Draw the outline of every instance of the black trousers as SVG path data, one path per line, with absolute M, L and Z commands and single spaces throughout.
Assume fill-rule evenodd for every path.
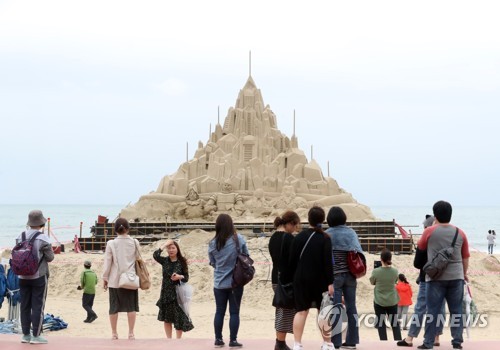
M 378 331 L 380 341 L 381 340 L 387 340 L 387 335 L 385 321 L 385 315 L 387 315 L 392 329 L 393 333 L 394 340 L 402 340 L 400 325 L 397 315 L 397 305 L 389 306 L 385 307 L 374 303 L 374 307 L 376 318 L 376 327 Z
M 30 330 L 32 327 L 33 336 L 35 337 L 39 336 L 42 331 L 44 312 L 44 308 L 47 294 L 48 280 L 47 276 L 43 276 L 36 279 L 20 279 L 19 281 L 21 302 L 20 309 L 21 324 L 23 335 L 30 335 Z
M 86 310 L 87 314 L 87 320 L 96 316 L 96 314 L 92 309 L 94 302 L 95 294 L 89 294 L 83 293 L 82 300 L 82 307 Z

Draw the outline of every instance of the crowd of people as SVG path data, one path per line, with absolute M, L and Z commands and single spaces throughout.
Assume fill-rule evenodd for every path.
M 332 207 L 327 214 L 321 207 L 315 206 L 308 211 L 308 226 L 301 228 L 300 217 L 293 211 L 286 211 L 274 220 L 274 232 L 269 241 L 269 252 L 273 263 L 271 275 L 273 289 L 286 284 L 293 285 L 293 305 L 275 308 L 276 350 L 291 350 L 286 341 L 287 334 L 293 334 L 293 350 L 303 350 L 302 337 L 310 309 L 319 309 L 326 295 L 331 302 L 345 310 L 345 319 L 339 318 L 338 323 L 347 322 L 346 331 L 321 332 L 322 350 L 343 349 L 355 349 L 360 342 L 358 312 L 356 306 L 357 278 L 351 271 L 349 261 L 352 252 L 363 253 L 356 231 L 346 225 L 347 217 L 342 207 Z M 463 335 L 462 305 L 464 285 L 467 278 L 469 250 L 466 234 L 460 229 L 451 224 L 452 206 L 446 201 L 437 201 L 433 207 L 433 216 L 429 215 L 424 222 L 424 231 L 417 245 L 413 266 L 420 269 L 418 295 L 413 314 L 408 319 L 408 310 L 412 302 L 413 291 L 405 276 L 392 266 L 392 252 L 385 247 L 380 253 L 380 266 L 372 270 L 369 280 L 374 287 L 373 300 L 375 323 L 380 340 L 387 341 L 386 319 L 392 330 L 397 346 L 411 347 L 420 330 L 424 328 L 424 341 L 417 349 L 431 349 L 439 344 L 439 335 L 443 333 L 444 307 L 448 306 L 453 349 L 462 349 Z M 240 309 L 245 287 L 233 284 L 233 274 L 239 253 L 249 254 L 245 238 L 236 232 L 231 216 L 227 214 L 219 214 L 215 223 L 215 235 L 208 245 L 208 258 L 213 270 L 213 290 L 215 302 L 214 329 L 214 347 L 226 346 L 223 335 L 224 318 L 229 305 L 229 348 L 239 348 L 243 346 L 239 341 Z M 117 236 L 106 245 L 102 278 L 104 288 L 109 293 L 109 316 L 112 339 L 119 339 L 117 327 L 119 313 L 127 312 L 128 340 L 135 340 L 134 328 L 139 305 L 138 289 L 120 288 L 120 276 L 125 272 L 135 272 L 135 263 L 139 253 L 139 242 L 129 235 L 130 226 L 127 220 L 119 217 L 114 224 Z M 34 239 L 34 247 L 39 263 L 38 271 L 32 276 L 20 276 L 22 342 L 36 344 L 48 343 L 41 333 L 44 308 L 49 275 L 48 263 L 55 258 L 48 237 L 42 232 L 46 221 L 41 211 L 35 210 L 29 214 L 27 231 L 18 237 L 18 241 Z M 189 268 L 178 242 L 168 239 L 153 255 L 154 260 L 162 266 L 162 283 L 158 302 L 158 321 L 163 322 L 166 337 L 171 339 L 174 327 L 177 339 L 194 327 L 188 312 L 177 302 L 177 288 L 189 280 Z M 91 261 L 85 261 L 78 288 L 83 290 L 82 305 L 88 315 L 84 322 L 91 323 L 98 317 L 92 309 L 98 277 L 91 267 Z M 438 275 L 429 276 L 428 267 L 443 250 L 451 247 L 450 261 Z M 406 330 L 409 324 L 408 335 L 403 339 L 401 329 Z M 322 230 L 325 219 L 329 228 Z

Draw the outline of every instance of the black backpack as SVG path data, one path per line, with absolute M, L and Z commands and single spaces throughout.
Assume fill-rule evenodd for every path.
M 428 262 L 424 265 L 423 270 L 431 279 L 436 279 L 440 277 L 447 267 L 450 262 L 453 262 L 452 257 L 455 248 L 455 244 L 457 239 L 458 233 L 458 228 L 456 228 L 455 236 L 450 247 L 443 248 L 439 250 L 432 260 L 432 261 Z
M 236 247 L 238 253 L 235 266 L 233 271 L 232 284 L 232 288 L 243 286 L 250 282 L 253 278 L 255 273 L 255 269 L 253 265 L 254 262 L 247 254 L 240 252 L 239 241 L 236 233 L 233 237 Z

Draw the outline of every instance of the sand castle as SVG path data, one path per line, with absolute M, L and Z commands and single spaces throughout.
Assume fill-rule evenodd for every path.
M 162 178 L 156 191 L 142 196 L 136 204 L 128 206 L 121 211 L 120 215 L 131 220 L 149 221 L 180 220 L 211 221 L 220 213 L 230 213 L 237 221 L 262 220 L 271 220 L 286 209 L 296 210 L 305 221 L 309 207 L 319 205 L 327 209 L 334 205 L 341 206 L 346 212 L 350 221 L 375 220 L 370 208 L 357 202 L 352 195 L 341 188 L 333 178 L 324 176 L 320 166 L 314 159 L 308 160 L 303 151 L 299 148 L 295 128 L 291 137 L 286 136 L 278 129 L 276 116 L 269 105 L 265 105 L 261 93 L 250 75 L 244 86 L 239 93 L 234 107 L 229 108 L 223 125 L 217 124 L 205 146 L 200 140 L 193 158 L 183 163 L 175 173 Z

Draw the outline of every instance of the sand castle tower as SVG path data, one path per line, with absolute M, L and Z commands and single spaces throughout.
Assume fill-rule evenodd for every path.
M 349 220 L 373 220 L 374 216 L 369 208 L 356 202 L 351 195 L 339 187 L 333 178 L 324 176 L 320 167 L 314 160 L 309 161 L 298 145 L 298 140 L 294 133 L 290 138 L 278 129 L 276 117 L 269 105 L 265 105 L 261 92 L 250 75 L 245 84 L 238 94 L 235 105 L 228 110 L 223 125 L 217 124 L 205 146 L 200 140 L 193 158 L 180 165 L 179 169 L 173 174 L 165 176 L 160 182 L 156 191 L 141 197 L 137 203 L 122 210 L 121 215 L 129 219 L 150 220 L 164 220 L 166 216 L 176 220 L 195 219 L 211 220 L 221 212 L 227 212 L 243 220 L 259 218 L 273 217 L 287 209 L 295 210 L 305 218 L 308 208 L 316 204 L 327 208 L 333 205 L 341 205 L 348 215 Z

